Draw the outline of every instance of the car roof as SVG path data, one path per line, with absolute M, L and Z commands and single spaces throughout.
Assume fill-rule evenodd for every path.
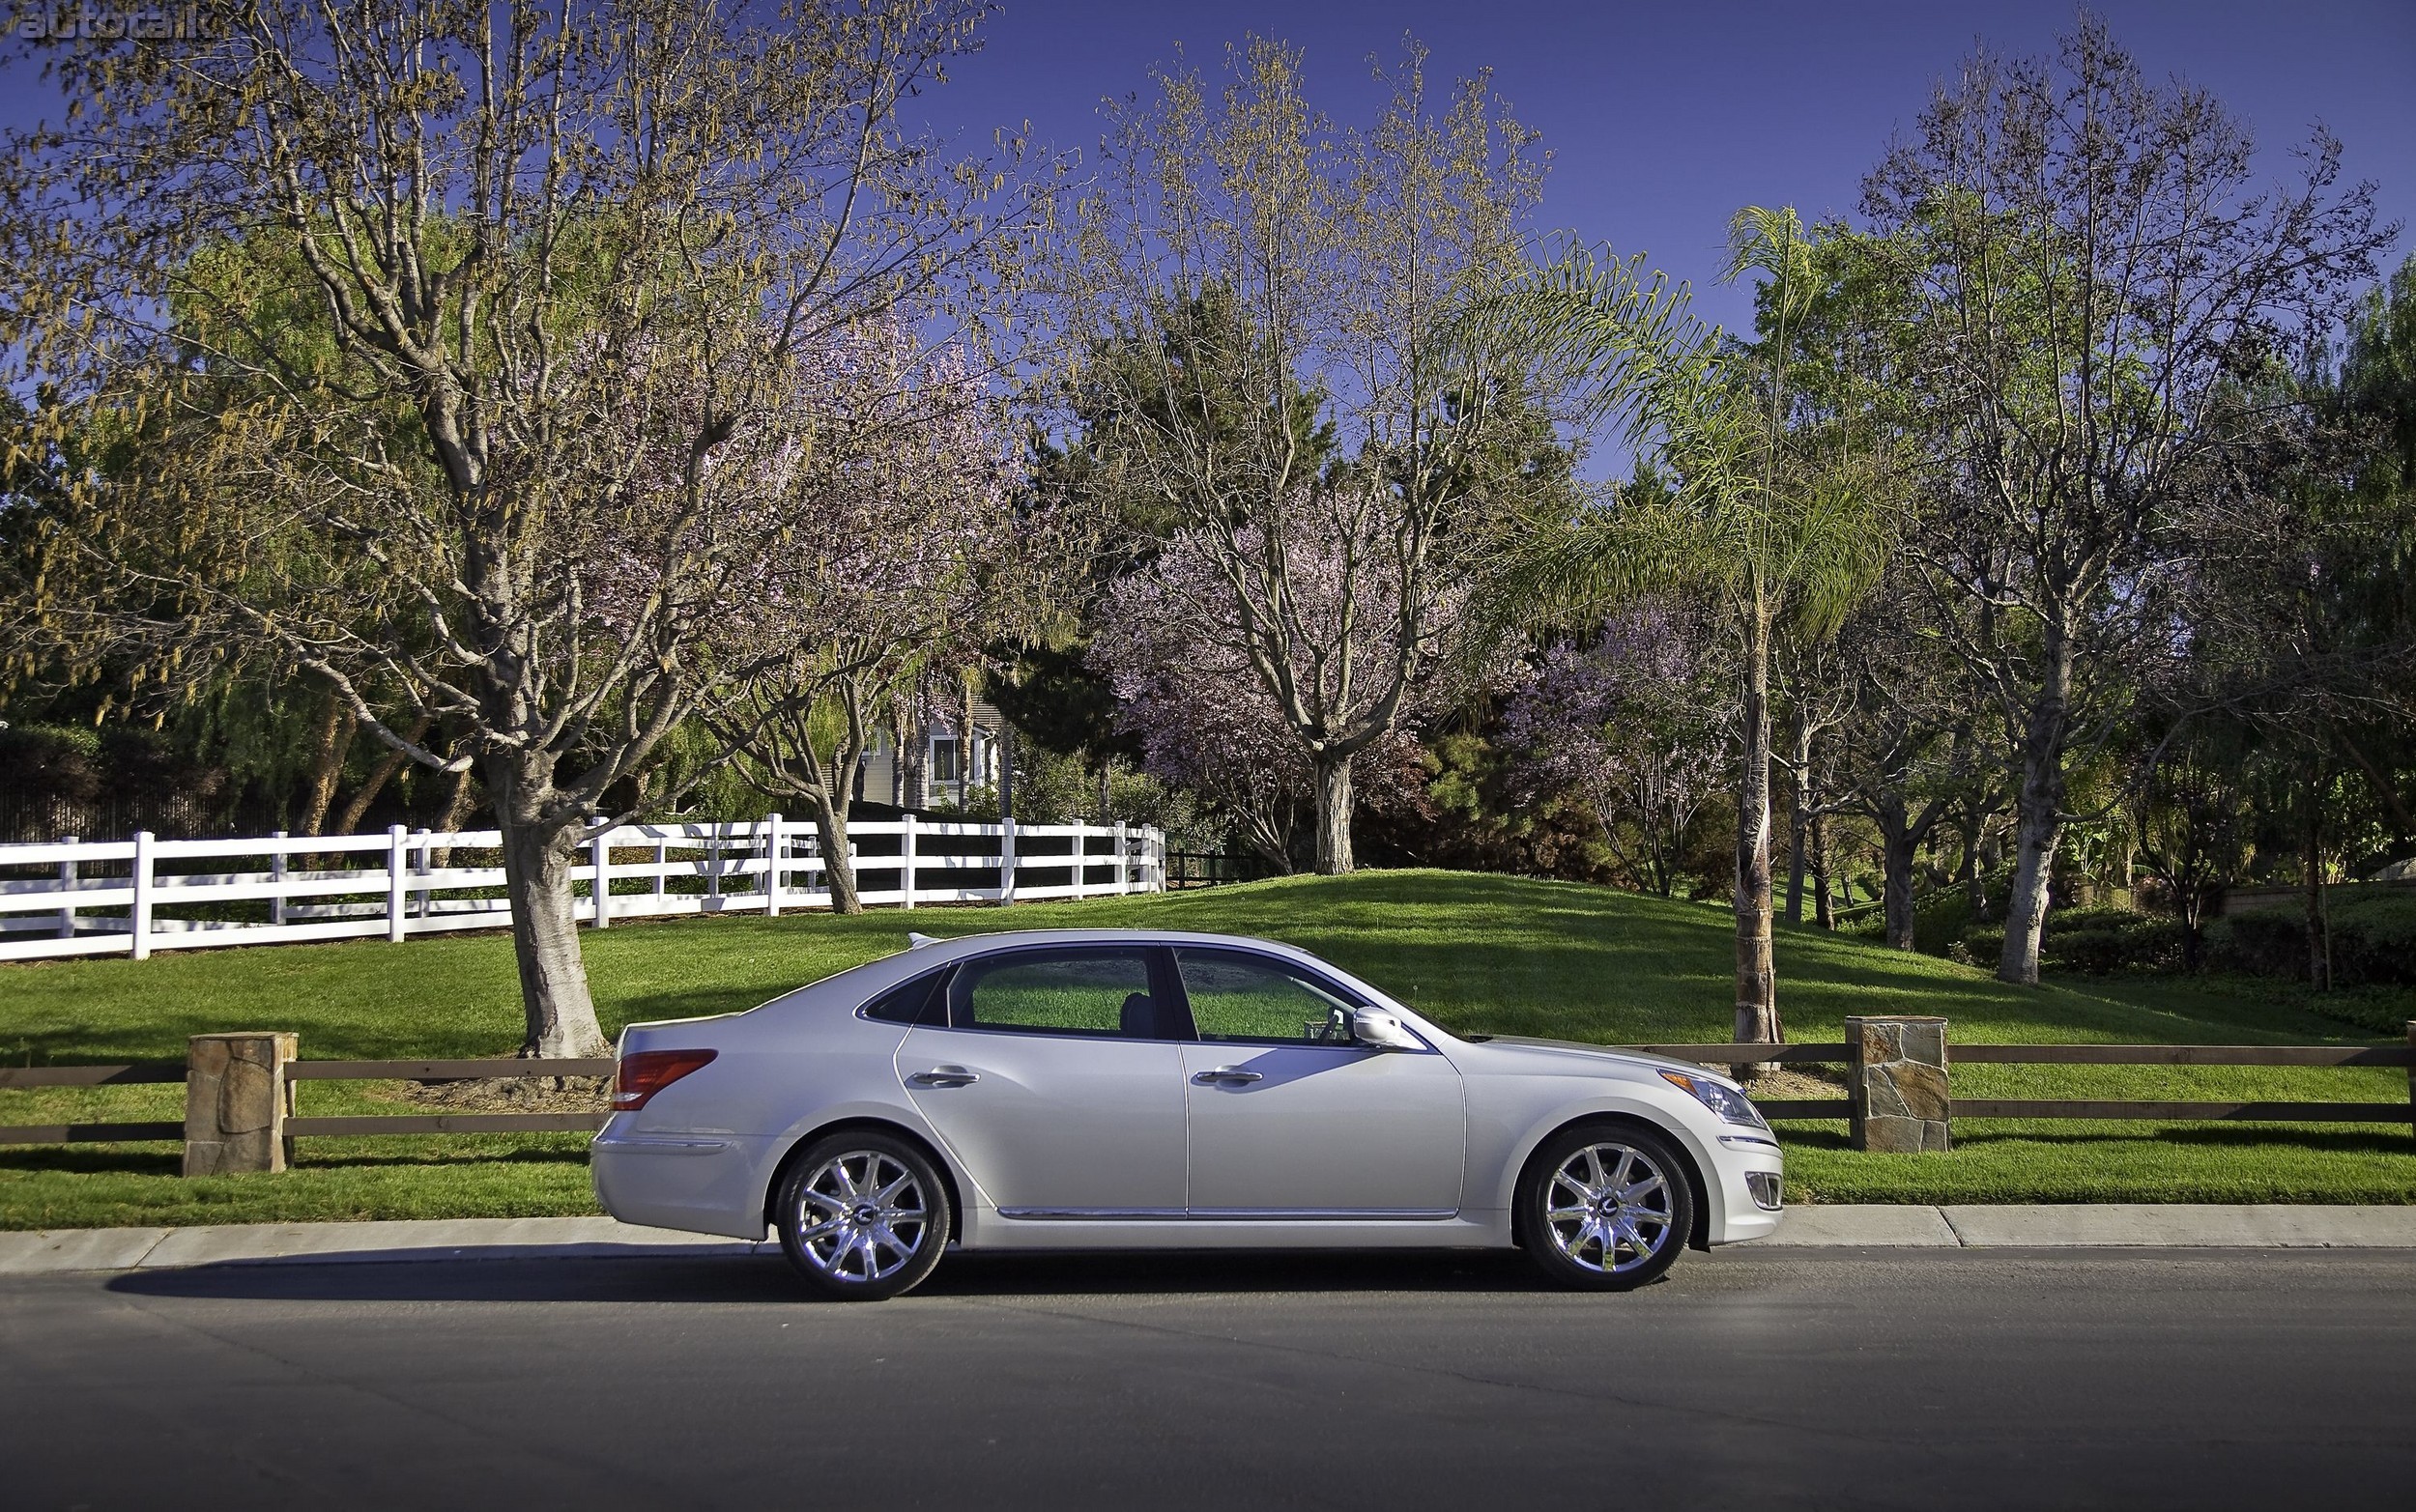
M 1188 931 L 1132 928 L 1029 928 L 983 932 L 929 939 L 884 960 L 907 960 L 918 966 L 958 960 L 998 950 L 1093 945 L 1155 946 L 1183 945 L 1250 949 L 1280 954 L 1335 970 L 1340 969 L 1303 950 L 1280 942 L 1254 937 Z

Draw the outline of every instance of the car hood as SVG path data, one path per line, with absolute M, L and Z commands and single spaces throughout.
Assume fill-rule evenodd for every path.
M 1532 1056 L 1540 1063 L 1572 1062 L 1598 1064 L 1607 1063 L 1649 1070 L 1677 1070 L 1700 1076 L 1706 1073 L 1702 1065 L 1638 1050 L 1590 1043 L 1509 1036 L 1496 1036 L 1482 1042 L 1487 1048 L 1514 1050 L 1524 1057 Z M 1568 1070 L 1580 1070 L 1579 1066 L 1568 1066 Z

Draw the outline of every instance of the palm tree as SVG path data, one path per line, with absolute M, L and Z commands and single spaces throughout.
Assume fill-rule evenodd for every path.
M 1620 418 L 1637 457 L 1665 471 L 1665 486 L 1615 491 L 1574 516 L 1540 522 L 1510 568 L 1516 601 L 1548 614 L 1590 613 L 1642 592 L 1700 593 L 1718 606 L 1740 650 L 1740 756 L 1736 868 L 1736 1040 L 1755 1043 L 1783 1040 L 1772 964 L 1770 655 L 1773 637 L 1785 622 L 1808 636 L 1830 636 L 1880 563 L 1879 468 L 1854 429 L 1802 403 L 1798 363 L 1802 325 L 1824 282 L 1822 243 L 1805 233 L 1793 209 L 1745 208 L 1733 219 L 1725 282 L 1759 274 L 1760 339 L 1740 343 L 1691 314 L 1689 290 L 1657 274 L 1646 282 L 1641 255 L 1621 261 L 1574 248 L 1519 289 L 1515 305 L 1589 419 Z

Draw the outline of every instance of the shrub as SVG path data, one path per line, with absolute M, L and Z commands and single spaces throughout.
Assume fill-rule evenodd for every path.
M 2210 968 L 2263 976 L 2305 977 L 2307 966 L 2302 919 L 2294 910 L 2261 909 L 2209 920 L 2205 928 L 2205 959 Z
M 2051 930 L 2042 945 L 2043 963 L 2053 968 L 2093 975 L 2107 975 L 2135 970 L 2163 971 L 2177 969 L 2183 956 L 2184 931 L 2179 921 L 2134 914 L 2118 924 L 2096 924 L 2056 931 Z
M 2005 930 L 1999 927 L 1975 926 L 1966 928 L 1959 942 L 1974 963 L 1993 970 L 2000 959 L 2004 942 Z
M 2330 907 L 2333 965 L 2336 977 L 2343 984 L 2416 983 L 2416 891 L 2394 886 L 2350 889 L 2334 892 Z
M 1973 923 L 1970 898 L 1962 886 L 1953 886 L 1934 892 L 1916 902 L 1914 935 L 1916 949 L 1933 953 L 1943 953 L 1961 939 Z
M 2101 976 L 2138 970 L 2158 971 L 2178 969 L 2183 954 L 2184 931 L 2179 921 L 2142 913 L 2115 904 L 2050 912 L 2042 940 L 2041 968 Z M 1958 943 L 1980 964 L 1992 964 L 2001 957 L 2005 932 L 2001 927 L 1966 927 Z
M 2391 886 L 2371 885 L 2334 889 L 2328 897 L 2333 982 L 2338 985 L 2416 984 L 2416 891 Z M 2295 909 L 2275 907 L 2212 920 L 2207 930 L 2208 961 L 2221 968 L 2269 976 L 2305 978 L 2309 972 L 2303 913 Z

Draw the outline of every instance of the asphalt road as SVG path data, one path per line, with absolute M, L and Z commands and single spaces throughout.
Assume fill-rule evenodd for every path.
M 1761 1251 L 1688 1256 L 1668 1281 L 1627 1298 L 1540 1292 L 1516 1259 L 1318 1257 L 952 1259 L 922 1294 L 880 1306 L 804 1301 L 776 1259 L 287 1265 L 0 1282 L 0 1503 L 17 1512 L 74 1507 L 2410 1507 L 2416 1500 L 2416 1261 L 2411 1252 Z

